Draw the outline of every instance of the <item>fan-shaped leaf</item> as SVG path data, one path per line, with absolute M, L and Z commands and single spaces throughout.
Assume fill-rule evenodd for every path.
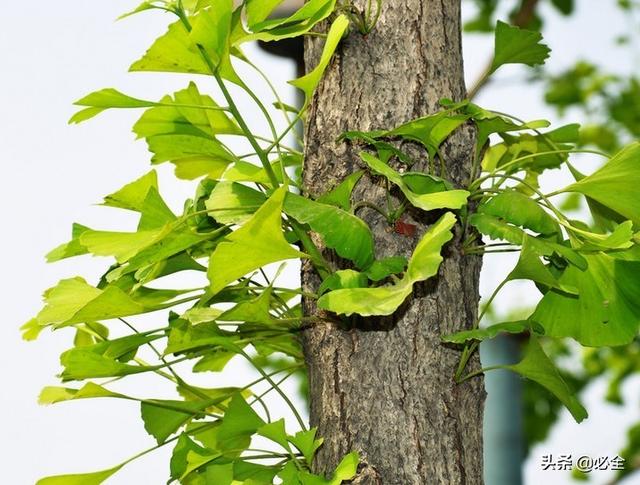
M 389 315 L 397 309 L 411 292 L 414 283 L 428 279 L 436 274 L 442 260 L 441 252 L 442 246 L 453 237 L 451 230 L 457 220 L 452 213 L 447 213 L 430 228 L 417 245 L 409 262 L 407 270 L 402 280 L 393 285 L 373 288 L 359 288 L 341 289 L 326 293 L 318 301 L 318 307 L 335 313 L 349 315 L 356 313 L 363 316 L 382 315 Z
M 353 261 L 360 269 L 366 269 L 374 261 L 374 240 L 369 228 L 361 219 L 343 210 L 331 205 L 320 203 L 292 193 L 288 193 L 284 202 L 284 212 L 299 222 L 310 225 L 311 229 L 321 235 L 323 240 L 327 246 L 335 250 L 339 256 Z

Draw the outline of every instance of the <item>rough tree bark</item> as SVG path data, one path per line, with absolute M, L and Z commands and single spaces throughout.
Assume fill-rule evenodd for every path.
M 353 483 L 394 485 L 455 484 L 482 484 L 482 418 L 485 393 L 481 378 L 457 386 L 452 379 L 460 352 L 440 344 L 439 336 L 469 327 L 477 314 L 480 258 L 461 255 L 461 228 L 445 249 L 445 258 L 438 277 L 414 288 L 414 295 L 390 318 L 361 319 L 349 328 L 328 324 L 317 325 L 305 332 L 304 343 L 310 378 L 311 420 L 325 441 L 315 464 L 318 471 L 329 473 L 346 453 L 357 449 L 365 462 Z M 307 127 L 303 181 L 306 192 L 316 196 L 337 185 L 344 177 L 361 167 L 356 153 L 362 148 L 335 141 L 344 130 L 385 129 L 438 110 L 438 100 L 445 97 L 460 101 L 465 95 L 461 49 L 460 0 L 384 0 L 382 15 L 374 30 L 367 37 L 354 32 L 345 40 L 321 83 L 311 107 Z M 417 211 L 408 211 L 405 221 L 418 225 L 415 238 L 395 233 L 380 215 L 365 208 L 359 214 L 372 226 L 380 257 L 398 254 L 408 255 L 434 218 Z M 463 126 L 443 150 L 449 176 L 459 186 L 468 184 L 474 135 L 472 128 Z M 367 177 L 357 186 L 354 199 L 384 203 L 386 185 L 376 177 Z M 311 37 L 306 44 L 306 65 L 315 66 L 323 41 Z M 314 291 L 319 280 L 310 267 L 303 266 L 303 286 Z M 317 312 L 310 300 L 303 304 L 308 315 Z M 426 169 L 426 156 L 413 168 Z M 478 365 L 477 358 L 470 363 L 470 369 Z

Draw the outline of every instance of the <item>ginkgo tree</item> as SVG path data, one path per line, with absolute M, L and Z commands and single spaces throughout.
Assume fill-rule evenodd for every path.
M 36 339 L 44 329 L 74 328 L 73 346 L 61 355 L 61 380 L 73 387 L 46 387 L 39 398 L 44 405 L 80 399 L 107 398 L 131 401 L 141 408 L 142 426 L 158 443 L 108 471 L 43 478 L 39 484 L 101 484 L 134 459 L 166 445 L 174 448 L 167 472 L 170 482 L 189 484 L 362 484 L 480 483 L 482 479 L 481 419 L 484 394 L 477 351 L 480 342 L 502 333 L 523 335 L 528 341 L 522 362 L 490 367 L 509 369 L 546 388 L 581 422 L 588 414 L 545 352 L 541 340 L 569 338 L 591 347 L 623 345 L 635 339 L 640 321 L 639 203 L 634 192 L 640 181 L 640 144 L 632 143 L 614 154 L 580 148 L 578 124 L 550 129 L 546 120 L 525 121 L 475 105 L 465 93 L 461 67 L 459 1 L 429 2 L 430 9 L 409 25 L 419 0 L 387 0 L 358 3 L 312 0 L 284 19 L 271 14 L 280 1 L 160 0 L 146 2 L 127 15 L 166 12 L 172 18 L 167 30 L 130 69 L 185 74 L 185 88 L 156 100 L 139 99 L 109 87 L 80 98 L 72 123 L 83 122 L 113 108 L 143 110 L 132 130 L 148 144 L 152 164 L 173 163 L 177 178 L 195 181 L 195 194 L 177 215 L 164 201 L 154 169 L 103 199 L 105 206 L 139 214 L 135 232 L 103 231 L 75 223 L 70 241 L 48 253 L 49 262 L 87 254 L 114 258 L 98 283 L 69 277 L 44 293 L 45 307 L 23 327 L 25 339 Z M 236 68 L 245 63 L 259 79 L 269 79 L 246 57 L 242 45 L 254 41 L 272 42 L 306 36 L 309 65 L 307 75 L 290 82 L 305 95 L 300 110 L 286 105 L 274 89 L 273 99 L 258 98 Z M 540 302 L 528 318 L 484 326 L 485 311 L 478 312 L 478 280 L 481 257 L 504 251 L 520 252 L 518 262 L 488 301 L 512 280 L 531 280 L 540 292 Z M 507 64 L 541 65 L 550 53 L 540 34 L 500 22 L 496 27 L 494 56 L 486 77 Z M 174 399 L 126 395 L 111 389 L 113 381 L 144 373 L 170 382 L 177 392 Z M 308 371 L 311 427 L 281 387 L 282 381 Z M 254 367 L 258 379 L 231 387 L 216 387 L 216 378 L 236 356 Z M 589 204 L 593 220 L 571 220 L 554 202 L 558 194 L 579 193 Z M 576 182 L 544 193 L 537 182 L 543 173 L 563 167 L 572 173 Z M 203 285 L 197 288 L 158 288 L 157 279 L 185 272 L 199 272 Z M 294 423 L 272 415 L 259 388 L 265 386 L 289 407 Z M 235 92 L 250 99 L 268 127 L 266 134 L 251 128 Z M 302 260 L 302 282 L 296 289 L 278 285 L 283 265 Z M 580 152 L 602 156 L 603 167 L 587 175 L 574 166 L 572 155 Z M 195 386 L 177 367 L 210 375 L 210 387 Z M 289 147 L 284 140 L 304 124 L 304 147 Z M 131 318 L 150 312 L 157 327 L 140 329 Z M 125 324 L 131 334 L 110 338 L 114 326 Z M 286 121 L 286 129 L 277 131 L 272 105 Z M 241 139 L 248 153 L 232 149 L 230 139 Z M 156 361 L 142 360 L 139 349 L 150 348 Z M 254 448 L 256 438 L 268 440 L 270 449 Z M 417 49 L 404 48 L 419 36 Z

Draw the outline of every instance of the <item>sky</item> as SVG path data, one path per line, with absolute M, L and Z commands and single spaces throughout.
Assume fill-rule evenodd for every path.
M 42 255 L 70 237 L 71 222 L 79 222 L 106 229 L 132 229 L 135 222 L 120 211 L 96 206 L 102 197 L 149 170 L 149 156 L 143 142 L 135 141 L 130 129 L 138 113 L 128 112 L 108 113 L 91 122 L 72 127 L 65 123 L 74 111 L 71 103 L 86 93 L 105 87 L 114 87 L 133 96 L 153 99 L 186 86 L 185 76 L 142 73 L 128 74 L 127 68 L 167 26 L 167 16 L 153 13 L 115 22 L 116 16 L 134 7 L 130 0 L 45 2 L 40 0 L 25 2 L 4 2 L 2 16 L 6 19 L 0 32 L 0 57 L 3 63 L 0 79 L 0 163 L 4 169 L 0 189 L 3 229 L 0 244 L 4 258 L 0 280 L 0 292 L 4 316 L 0 329 L 0 367 L 4 374 L 0 396 L 0 454 L 3 458 L 3 483 L 26 485 L 45 475 L 105 469 L 154 443 L 142 428 L 137 407 L 116 401 L 90 401 L 41 408 L 35 401 L 41 387 L 56 384 L 59 353 L 68 347 L 71 337 L 68 332 L 46 333 L 35 343 L 22 342 L 17 328 L 40 310 L 41 292 L 63 278 L 79 274 L 94 282 L 104 269 L 107 260 L 82 257 L 47 266 Z M 548 441 L 534 449 L 525 468 L 526 484 L 568 484 L 566 475 L 539 471 L 541 455 L 548 453 L 614 455 L 624 439 L 621 430 L 638 419 L 638 378 L 633 378 L 623 388 L 629 404 L 624 410 L 602 403 L 603 383 L 596 383 L 582 396 L 591 416 L 586 423 L 576 426 L 566 412 Z M 578 13 L 568 21 L 552 13 L 545 38 L 553 50 L 549 65 L 556 70 L 585 56 L 617 72 L 637 71 L 637 57 L 612 48 L 617 27 L 629 22 L 613 8 L 614 0 L 594 2 L 578 1 Z M 510 112 L 527 119 L 557 118 L 541 104 L 540 88 L 535 85 L 523 85 L 524 71 L 507 67 L 496 82 L 481 93 L 478 102 L 488 108 Z M 117 485 L 166 482 L 168 449 L 129 465 L 107 483 Z M 296 75 L 292 63 L 269 55 L 252 46 L 248 50 L 273 79 L 291 104 L 295 95 L 284 83 Z M 470 83 L 486 64 L 493 47 L 489 38 L 466 35 L 464 42 L 467 76 Z M 179 211 L 182 201 L 191 195 L 196 185 L 175 180 L 169 167 L 160 167 L 160 185 L 170 205 Z M 508 259 L 486 261 L 483 282 L 484 294 L 508 271 Z M 516 285 L 505 293 L 502 303 L 529 301 L 530 288 Z M 143 379 L 128 385 L 138 393 L 157 392 L 162 388 Z M 229 383 L 249 372 L 240 364 L 234 364 Z M 604 483 L 604 474 L 593 478 L 596 485 Z M 255 86 L 266 96 L 264 86 Z

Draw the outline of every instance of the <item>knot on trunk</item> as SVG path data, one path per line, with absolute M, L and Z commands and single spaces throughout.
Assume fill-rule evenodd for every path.
M 362 459 L 358 467 L 358 471 L 356 476 L 353 480 L 349 482 L 352 485 L 382 485 L 383 483 L 382 478 L 378 472 L 375 467 L 366 462 L 366 460 Z

